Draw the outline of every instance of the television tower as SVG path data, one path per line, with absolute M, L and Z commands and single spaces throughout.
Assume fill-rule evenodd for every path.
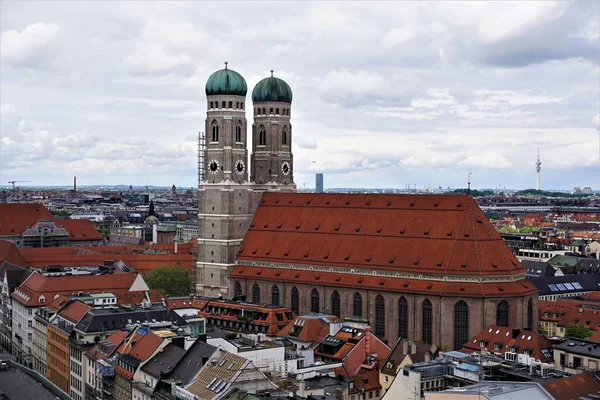
M 537 160 L 535 164 L 536 165 L 537 179 L 537 183 L 536 187 L 537 191 L 540 191 L 540 177 L 541 163 L 539 155 L 539 145 L 538 147 L 538 151 Z

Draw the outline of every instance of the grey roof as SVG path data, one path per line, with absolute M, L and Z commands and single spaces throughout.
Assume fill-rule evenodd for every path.
M 3 261 L 0 265 L 0 282 L 4 280 L 6 275 L 9 287 L 9 291 L 11 294 L 14 288 L 21 285 L 29 276 L 32 272 L 26 268 L 13 264 L 7 261 Z
M 574 293 L 595 291 L 600 289 L 600 274 L 580 274 L 576 275 L 559 276 L 543 277 L 528 277 L 529 281 L 539 290 L 539 296 L 550 295 L 554 295 L 566 293 Z
M 520 262 L 525 269 L 528 277 L 533 276 L 533 277 L 548 276 L 555 276 L 555 269 L 547 262 L 532 261 L 528 260 L 524 260 Z
M 600 359 L 600 344 L 596 342 L 587 340 L 579 339 L 566 339 L 559 343 L 554 346 L 555 349 L 575 354 L 583 355 L 588 357 L 592 357 Z
M 129 324 L 138 322 L 142 323 L 150 323 L 154 320 L 159 321 L 170 321 L 179 326 L 187 325 L 187 322 L 173 310 L 158 304 L 154 304 L 149 308 L 132 308 L 131 310 L 120 308 L 106 308 L 100 309 L 98 308 L 89 310 L 88 312 L 75 327 L 75 330 L 85 333 L 100 332 L 110 332 L 124 328 Z
M 6 395 L 8 399 L 16 400 L 23 399 L 50 400 L 56 400 L 57 397 L 40 382 L 18 369 L 11 369 L 8 371 L 0 371 L 0 398 L 3 398 L 2 395 Z
M 437 393 L 437 395 L 452 395 L 455 397 L 460 394 L 480 395 L 482 398 L 498 400 L 520 400 L 524 399 L 533 400 L 552 400 L 553 398 L 550 394 L 543 389 L 539 383 L 529 382 L 483 382 L 460 388 L 455 388 Z
M 596 273 L 600 272 L 600 260 L 594 259 L 581 259 L 575 266 L 577 274 L 585 274 Z
M 186 351 L 180 347 L 170 343 L 163 348 L 160 352 L 150 359 L 141 369 L 144 372 L 156 378 L 160 378 L 164 375 L 170 373 L 176 365 L 185 355 Z
M 188 385 L 203 366 L 203 360 L 208 360 L 217 349 L 216 347 L 208 344 L 199 338 L 191 346 L 173 369 L 168 378 L 182 382 L 182 385 Z

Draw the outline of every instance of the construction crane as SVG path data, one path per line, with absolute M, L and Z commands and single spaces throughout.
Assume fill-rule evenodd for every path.
M 29 182 L 31 181 L 21 180 L 11 180 L 13 181 L 8 181 L 9 184 L 12 184 L 12 196 L 16 195 L 15 194 L 15 183 L 20 183 Z

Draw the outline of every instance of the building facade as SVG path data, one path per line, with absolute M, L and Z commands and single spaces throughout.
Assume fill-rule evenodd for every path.
M 204 142 L 200 143 L 201 161 L 199 166 L 202 178 L 198 190 L 199 205 L 198 226 L 198 257 L 196 283 L 196 293 L 213 297 L 234 295 L 227 280 L 239 247 L 247 231 L 254 212 L 263 191 L 295 191 L 293 180 L 292 129 L 290 121 L 292 94 L 290 87 L 284 81 L 273 76 L 264 79 L 257 84 L 252 93 L 254 122 L 252 126 L 253 152 L 250 163 L 251 175 L 248 170 L 248 144 L 246 110 L 247 85 L 242 75 L 230 69 L 225 62 L 225 68 L 214 73 L 209 78 L 205 86 L 207 114 L 205 128 Z

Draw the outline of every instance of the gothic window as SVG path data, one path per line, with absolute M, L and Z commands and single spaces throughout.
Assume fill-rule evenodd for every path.
M 243 108 L 244 110 L 244 104 L 242 101 L 240 105 L 242 110 Z
M 384 298 L 380 295 L 378 295 L 375 300 L 375 335 L 381 338 L 385 337 L 385 305 Z
M 336 316 L 341 317 L 341 303 L 340 296 L 338 292 L 334 290 L 331 296 L 331 313 Z
M 454 350 L 460 350 L 463 346 L 469 339 L 468 329 L 469 325 L 469 308 L 466 302 L 460 300 L 455 304 L 454 311 Z
M 236 128 L 235 133 L 236 131 L 236 142 L 240 142 L 242 141 L 241 136 L 241 126 L 237 125 Z
M 262 108 L 262 114 L 265 115 L 266 115 L 266 108 Z
M 496 316 L 496 325 L 508 327 L 509 319 L 509 304 L 504 300 L 503 300 L 497 305 Z
M 293 287 L 291 291 L 291 309 L 294 314 L 299 315 L 299 292 L 297 288 Z
M 239 281 L 236 281 L 234 287 L 234 297 L 238 297 L 242 296 L 242 287 Z
M 213 107 L 213 102 L 212 101 L 208 104 L 210 104 L 209 108 L 212 109 Z
M 357 292 L 356 292 L 353 297 L 353 316 L 356 317 L 362 317 L 362 296 Z
M 229 101 L 228 105 L 230 109 L 233 108 L 233 102 L 231 101 Z
M 320 298 L 317 289 L 313 289 L 311 293 L 311 312 L 318 313 L 320 309 Z
M 262 126 L 260 127 L 259 136 L 259 145 L 266 145 L 266 132 L 264 127 Z
M 422 302 L 422 341 L 428 344 L 432 344 L 432 303 L 427 299 Z
M 277 285 L 273 285 L 272 290 L 272 305 L 279 306 L 280 304 L 280 294 L 279 289 Z
M 224 101 L 222 101 L 222 108 L 225 109 L 226 107 L 226 102 Z
M 270 108 L 270 113 L 272 116 L 273 112 L 273 108 Z
M 528 301 L 527 310 L 527 328 L 530 330 L 534 329 L 533 328 L 533 307 L 532 300 L 531 297 Z
M 278 116 L 280 112 L 279 108 L 276 108 L 276 113 Z
M 256 304 L 259 304 L 260 302 L 260 297 L 261 295 L 259 286 L 255 283 L 252 288 L 252 302 Z
M 398 303 L 398 325 L 399 337 L 404 338 L 408 338 L 408 303 L 405 297 L 401 297 Z
M 240 103 L 238 102 L 236 102 L 236 108 L 239 109 L 240 107 Z
M 215 121 L 214 123 L 213 121 L 212 130 L 212 141 L 214 142 L 218 142 L 219 140 L 219 128 Z
M 285 129 L 282 132 L 282 143 L 283 145 L 287 145 L 287 133 Z

